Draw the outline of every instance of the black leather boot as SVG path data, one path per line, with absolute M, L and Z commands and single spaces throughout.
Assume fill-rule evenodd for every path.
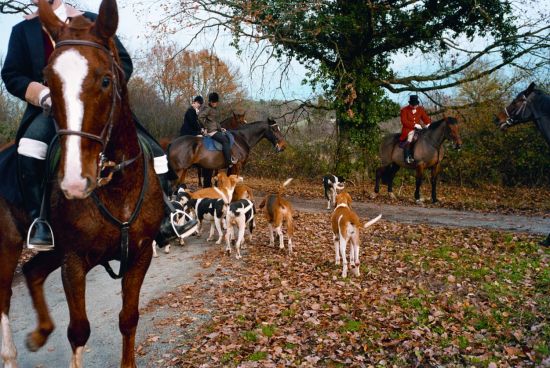
M 407 164 L 411 164 L 414 163 L 414 159 L 411 152 L 410 145 L 406 145 L 404 148 L 404 159 Z
M 174 227 L 172 225 L 169 217 L 165 217 L 162 222 L 160 226 L 159 232 L 155 239 L 157 245 L 161 248 L 167 245 L 169 241 L 170 241 L 178 237 L 183 238 L 187 237 L 195 232 L 198 225 L 198 221 L 194 219 L 189 220 L 188 222 L 183 225 L 175 225 Z M 176 229 L 177 233 L 173 230 Z
M 28 249 L 34 249 L 40 251 L 48 251 L 54 248 L 52 232 L 45 218 L 39 220 L 43 194 L 43 188 L 45 165 L 45 161 L 25 156 L 19 155 L 19 169 L 21 177 L 21 187 L 23 194 L 24 203 L 26 211 L 34 222 L 29 231 L 27 245 Z
M 164 173 L 162 174 L 157 174 L 158 177 L 161 185 L 161 187 L 164 193 L 170 198 L 172 193 L 171 185 L 168 177 L 168 173 Z

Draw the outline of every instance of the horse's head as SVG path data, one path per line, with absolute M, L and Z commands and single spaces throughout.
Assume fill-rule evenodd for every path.
M 531 120 L 531 114 L 526 107 L 528 99 L 535 90 L 535 83 L 531 83 L 527 89 L 519 93 L 510 104 L 496 114 L 494 118 L 494 122 L 501 130 L 505 130 L 511 126 L 519 123 Z
M 268 118 L 269 129 L 267 130 L 266 137 L 274 146 L 277 152 L 281 152 L 285 150 L 287 144 L 276 121 L 270 118 Z
M 234 130 L 235 129 L 246 124 L 245 116 L 246 112 L 237 112 L 233 111 L 232 113 L 233 117 L 233 125 L 235 126 Z
M 456 118 L 452 117 L 446 117 L 445 119 L 447 127 L 445 133 L 448 139 L 453 141 L 456 149 L 460 149 L 462 145 L 462 141 L 459 132 L 459 126 L 458 121 Z
M 115 0 L 103 0 L 95 24 L 82 16 L 73 18 L 70 23 L 64 23 L 59 20 L 45 0 L 40 0 L 39 7 L 40 20 L 57 44 L 44 71 L 44 76 L 50 89 L 53 116 L 57 125 L 61 149 L 59 183 L 65 197 L 81 199 L 88 197 L 93 190 L 102 183 L 101 172 L 106 166 L 105 150 L 110 138 L 111 131 L 120 113 L 120 102 L 124 80 L 123 73 L 117 62 L 118 57 L 113 40 L 118 24 L 117 4 Z

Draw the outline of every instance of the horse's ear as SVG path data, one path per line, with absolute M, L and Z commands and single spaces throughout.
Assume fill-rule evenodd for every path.
M 39 12 L 38 10 L 40 20 L 45 29 L 46 29 L 54 41 L 57 41 L 59 35 L 65 24 L 56 16 L 47 0 L 40 0 L 38 4 Z
M 93 32 L 99 37 L 105 40 L 109 39 L 115 35 L 118 25 L 118 10 L 116 0 L 103 0 L 101 4 L 98 16 L 96 20 L 93 28 Z
M 525 90 L 525 94 L 526 98 L 530 93 L 532 93 L 536 87 L 536 85 L 533 81 L 528 87 L 526 91 Z

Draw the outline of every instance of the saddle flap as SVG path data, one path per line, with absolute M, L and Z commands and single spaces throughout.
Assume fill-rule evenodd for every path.
M 201 139 L 203 139 L 203 144 L 206 149 L 210 151 L 221 151 L 222 149 L 222 144 L 216 141 L 211 137 L 209 136 L 205 136 Z M 227 131 L 225 133 L 229 138 L 231 148 L 234 144 L 235 140 L 233 134 Z

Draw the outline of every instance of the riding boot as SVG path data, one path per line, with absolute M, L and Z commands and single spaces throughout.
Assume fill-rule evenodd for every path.
M 45 161 L 21 155 L 19 155 L 19 168 L 21 175 L 21 187 L 23 194 L 25 209 L 35 224 L 29 229 L 29 233 L 27 248 L 42 251 L 47 251 L 52 250 L 54 246 L 53 241 L 53 236 L 50 228 L 45 219 L 39 219 L 43 195 L 43 184 L 44 179 L 43 175 L 46 163 Z
M 550 233 L 549 233 L 546 239 L 538 243 L 542 246 L 549 247 L 550 247 Z
M 411 164 L 414 163 L 414 158 L 413 158 L 410 146 L 410 144 L 407 144 L 404 148 L 404 159 L 407 164 Z
M 161 223 L 159 231 L 155 239 L 157 245 L 161 248 L 165 246 L 172 240 L 178 237 L 183 238 L 187 237 L 195 232 L 199 222 L 195 219 L 191 219 L 183 225 L 172 225 L 170 217 L 165 217 Z
M 170 198 L 172 190 L 171 189 L 171 185 L 168 177 L 169 175 L 169 173 L 164 173 L 162 174 L 157 174 L 158 177 L 161 185 L 161 187 L 164 193 Z

